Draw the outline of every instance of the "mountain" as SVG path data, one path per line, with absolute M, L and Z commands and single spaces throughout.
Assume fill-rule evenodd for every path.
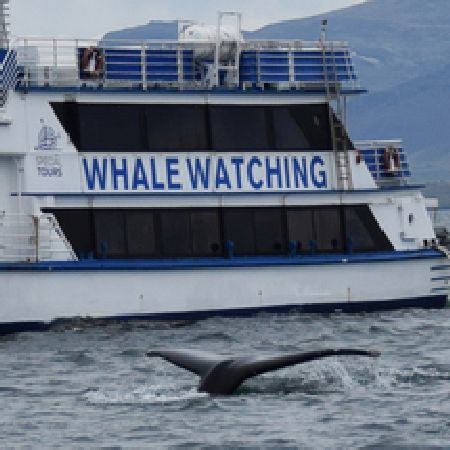
M 106 33 L 102 40 L 107 41 L 113 41 L 122 39 L 126 39 L 143 41 L 149 39 L 157 39 L 176 40 L 178 35 L 178 25 L 177 21 L 162 21 L 154 20 L 156 21 L 151 21 L 147 24 Z
M 450 122 L 448 113 L 450 106 L 450 63 L 438 71 L 418 77 L 387 90 L 349 100 L 349 130 L 354 139 L 376 138 L 381 135 L 391 138 L 403 137 L 405 147 L 408 151 L 410 162 L 418 178 L 425 180 L 450 179 Z
M 422 0 L 370 0 L 365 3 L 316 16 L 302 19 L 294 19 L 266 26 L 254 32 L 246 34 L 251 39 L 318 39 L 320 30 L 320 20 L 328 18 L 328 39 L 348 41 L 355 52 L 354 60 L 364 85 L 368 86 L 372 92 L 388 89 L 426 73 L 430 73 L 440 68 L 445 60 L 450 60 L 450 0 L 430 0 L 426 2 Z
M 252 32 L 244 32 L 246 39 L 294 39 L 317 40 L 320 33 L 320 23 L 323 18 L 328 18 L 327 39 L 348 41 L 354 52 L 353 57 L 363 86 L 369 88 L 370 94 L 349 101 L 349 128 L 354 138 L 359 139 L 373 138 L 380 139 L 403 138 L 416 177 L 423 180 L 450 179 L 450 119 L 447 113 L 450 109 L 450 0 L 369 0 L 361 4 L 308 18 L 294 19 L 268 25 Z M 114 38 L 149 39 L 154 38 L 177 39 L 177 22 L 151 22 L 145 25 L 109 33 L 104 38 Z

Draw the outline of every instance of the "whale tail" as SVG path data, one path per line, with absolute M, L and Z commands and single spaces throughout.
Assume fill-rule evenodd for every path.
M 232 394 L 245 380 L 264 373 L 326 357 L 350 355 L 372 357 L 380 357 L 380 352 L 376 351 L 357 349 L 326 349 L 307 352 L 284 354 L 268 357 L 222 357 L 198 351 L 178 349 L 157 349 L 146 353 L 150 357 L 160 357 L 172 363 L 197 375 L 201 378 L 199 391 L 222 395 Z

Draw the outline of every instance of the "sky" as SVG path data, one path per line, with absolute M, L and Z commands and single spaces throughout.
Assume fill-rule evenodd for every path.
M 243 29 L 252 30 L 269 23 L 294 18 L 299 18 L 313 15 L 363 2 L 364 0 L 174 0 L 10 0 L 11 21 L 11 33 L 15 36 L 30 36 L 96 38 L 109 31 L 145 24 L 152 20 L 192 19 L 203 23 L 212 24 L 216 23 L 217 11 L 238 11 L 243 13 Z

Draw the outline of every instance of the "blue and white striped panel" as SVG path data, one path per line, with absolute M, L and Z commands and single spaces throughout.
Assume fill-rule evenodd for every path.
M 18 71 L 17 64 L 17 53 L 13 50 L 0 49 L 0 61 L 1 59 L 0 68 L 0 107 L 4 106 L 7 100 L 9 90 L 14 88 L 17 82 Z

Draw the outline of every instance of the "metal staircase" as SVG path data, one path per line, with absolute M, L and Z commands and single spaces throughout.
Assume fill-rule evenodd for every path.
M 335 157 L 335 169 L 337 189 L 342 190 L 352 190 L 353 186 L 348 141 L 345 129 L 345 100 L 342 95 L 341 90 L 341 84 L 338 73 L 336 61 L 336 54 L 333 43 L 326 43 L 325 36 L 326 35 L 327 21 L 323 19 L 322 23 L 320 44 L 321 43 L 325 91 L 328 105 L 329 117 L 333 149 Z M 335 110 L 332 106 L 333 100 L 335 103 Z

